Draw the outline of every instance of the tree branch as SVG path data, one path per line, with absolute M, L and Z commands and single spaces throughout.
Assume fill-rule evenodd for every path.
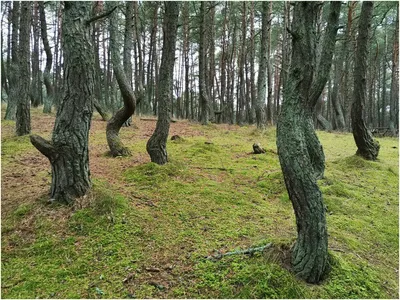
M 52 143 L 37 135 L 30 135 L 30 140 L 33 146 L 38 150 L 45 156 L 51 160 L 52 160 L 57 157 L 57 152 Z
M 89 25 L 89 24 L 98 20 L 106 17 L 110 15 L 113 11 L 119 7 L 119 5 L 114 6 L 110 11 L 109 9 L 109 11 L 97 16 L 95 16 L 90 19 L 86 21 L 86 24 Z
M 253 248 L 249 248 L 244 250 L 240 250 L 224 253 L 217 252 L 219 254 L 212 256 L 213 255 L 206 257 L 206 259 L 211 260 L 217 260 L 221 259 L 226 256 L 236 255 L 247 254 L 251 255 L 255 253 L 256 252 L 261 252 L 268 248 L 272 247 L 274 245 L 271 243 L 269 243 L 263 246 Z

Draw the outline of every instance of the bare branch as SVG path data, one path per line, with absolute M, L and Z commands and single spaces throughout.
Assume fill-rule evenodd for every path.
M 103 18 L 104 18 L 110 15 L 113 11 L 119 7 L 119 5 L 117 5 L 110 10 L 109 11 L 97 16 L 95 16 L 88 20 L 86 22 L 87 25 L 91 24 L 91 23 Z

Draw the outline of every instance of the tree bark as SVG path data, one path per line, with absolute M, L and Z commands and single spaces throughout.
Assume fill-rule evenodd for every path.
M 208 91 L 206 83 L 207 66 L 206 62 L 207 36 L 206 11 L 206 2 L 201 2 L 200 7 L 200 21 L 199 34 L 200 38 L 199 47 L 199 89 L 200 97 L 201 119 L 201 123 L 204 125 L 208 124 L 209 120 L 209 108 L 208 110 L 209 102 Z
M 21 5 L 20 36 L 19 34 L 19 58 L 18 56 L 19 64 L 19 76 L 18 93 L 16 115 L 16 132 L 17 136 L 29 134 L 31 130 L 30 113 L 30 99 L 29 95 L 30 89 L 30 39 L 31 11 L 32 2 L 28 1 L 23 1 Z M 18 88 L 15 85 L 14 88 Z
M 170 124 L 171 93 L 173 80 L 173 70 L 175 58 L 175 48 L 176 42 L 179 11 L 179 2 L 172 1 L 170 2 L 164 2 L 165 8 L 163 27 L 163 46 L 159 80 L 157 92 L 158 104 L 158 118 L 155 130 L 147 143 L 146 148 L 150 156 L 152 162 L 162 165 L 168 162 L 168 156 L 166 146 Z
M 366 75 L 367 69 L 366 65 L 368 56 L 368 40 L 369 28 L 372 20 L 373 2 L 369 1 L 364 1 L 362 5 L 359 26 L 357 41 L 357 49 L 355 55 L 354 84 L 353 102 L 352 106 L 351 115 L 353 135 L 355 141 L 358 149 L 356 154 L 368 160 L 376 160 L 379 153 L 379 143 L 373 139 L 372 135 L 366 126 L 363 117 L 363 107 L 365 106 L 366 96 Z
M 47 36 L 47 24 L 46 20 L 44 2 L 39 1 L 39 9 L 41 28 L 41 32 L 42 40 L 44 48 L 46 55 L 46 64 L 45 69 L 43 74 L 45 87 L 46 87 L 46 97 L 44 100 L 44 104 L 43 113 L 51 113 L 52 103 L 53 103 L 54 91 L 53 86 L 51 82 L 51 77 L 50 72 L 51 72 L 53 56 L 50 48 Z
M 265 100 L 267 88 L 266 86 L 267 82 L 267 74 L 268 54 L 267 50 L 268 28 L 268 18 L 269 6 L 267 1 L 262 2 L 262 23 L 260 47 L 259 69 L 257 87 L 257 93 L 256 110 L 255 108 L 256 115 L 257 129 L 265 129 L 266 125 L 266 119 L 264 107 L 265 107 Z
M 122 95 L 124 104 L 107 123 L 106 132 L 107 142 L 112 156 L 129 156 L 131 153 L 124 145 L 120 139 L 119 134 L 120 129 L 125 122 L 131 117 L 135 110 L 136 106 L 136 100 L 132 89 L 123 70 L 120 60 L 117 34 L 118 30 L 117 25 L 117 20 L 116 11 L 109 16 L 110 26 L 110 40 L 111 56 L 115 77 Z M 108 2 L 109 8 L 119 4 L 117 2 Z
M 294 13 L 291 32 L 293 41 L 292 48 L 292 61 L 284 91 L 284 99 L 280 116 L 277 127 L 277 144 L 279 158 L 287 190 L 295 212 L 298 237 L 292 252 L 292 268 L 296 276 L 310 283 L 317 283 L 323 279 L 329 269 L 328 256 L 328 239 L 324 206 L 321 193 L 317 184 L 317 179 L 322 177 L 324 169 L 324 153 L 314 130 L 312 114 L 313 110 L 313 100 L 317 93 L 309 93 L 322 83 L 325 84 L 320 77 L 327 79 L 323 72 L 314 73 L 316 69 L 316 50 L 315 23 L 319 4 L 315 2 L 295 2 L 294 7 Z M 340 2 L 330 2 L 330 17 L 328 21 L 328 29 L 332 24 L 337 24 L 340 10 Z M 336 39 L 336 31 L 326 31 L 325 39 Z M 330 58 L 328 53 L 321 56 L 321 60 Z
M 393 38 L 392 63 L 392 73 L 391 90 L 390 99 L 391 97 L 390 108 L 390 127 L 393 132 L 396 127 L 398 130 L 398 120 L 399 116 L 398 112 L 399 100 L 399 74 L 398 76 L 399 68 L 398 64 L 399 56 L 399 5 L 397 2 L 396 9 L 397 13 L 396 14 L 396 21 L 394 34 Z
M 36 135 L 31 135 L 31 142 L 39 151 L 49 159 L 52 167 L 51 199 L 65 203 L 72 203 L 78 197 L 84 196 L 91 186 L 89 166 L 89 153 L 88 144 L 90 124 L 93 111 L 94 79 L 94 56 L 90 33 L 90 27 L 86 22 L 90 17 L 91 2 L 65 2 L 62 30 L 65 76 L 65 94 L 58 109 L 51 143 Z
M 38 3 L 36 0 L 33 4 L 33 8 L 31 21 L 33 37 L 33 50 L 31 54 L 32 68 L 32 81 L 30 89 L 30 94 L 31 102 L 33 107 L 37 107 L 41 104 L 41 92 L 40 94 L 41 88 L 40 78 L 39 57 L 39 34 L 40 28 L 38 20 Z
M 8 69 L 10 79 L 9 84 L 10 93 L 8 96 L 8 101 L 5 116 L 5 120 L 15 120 L 17 103 L 18 98 L 18 76 L 19 72 L 18 69 L 19 65 L 18 58 L 18 33 L 19 27 L 20 5 L 20 1 L 14 1 L 12 11 L 12 22 L 11 45 L 11 62 L 9 70 Z

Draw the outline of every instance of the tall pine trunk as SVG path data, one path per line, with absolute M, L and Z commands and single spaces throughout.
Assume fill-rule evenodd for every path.
M 146 145 L 146 149 L 150 156 L 152 162 L 162 165 L 168 163 L 168 156 L 166 146 L 169 131 L 171 115 L 170 115 L 171 101 L 172 103 L 171 95 L 173 79 L 173 70 L 175 59 L 175 50 L 177 34 L 177 30 L 179 11 L 179 2 L 172 1 L 168 2 L 165 2 L 165 9 L 163 25 L 163 46 L 159 80 L 157 92 L 158 104 L 158 118 L 155 130 Z
M 366 80 L 367 66 L 366 66 L 368 55 L 368 37 L 370 24 L 371 24 L 373 8 L 373 2 L 369 1 L 364 1 L 362 4 L 357 41 L 357 49 L 355 55 L 354 84 L 353 103 L 352 102 L 351 116 L 353 135 L 355 141 L 358 148 L 356 155 L 359 155 L 368 160 L 376 160 L 380 149 L 379 143 L 373 139 L 371 132 L 367 128 L 363 118 L 363 108 L 365 107 L 366 95 Z
M 19 136 L 29 134 L 31 130 L 30 117 L 30 99 L 29 95 L 30 89 L 30 40 L 31 10 L 32 2 L 28 1 L 23 1 L 21 5 L 20 35 L 19 36 L 19 58 L 18 56 L 19 64 L 19 82 L 18 87 L 14 86 L 14 88 L 18 88 L 18 93 L 16 115 L 16 134 Z

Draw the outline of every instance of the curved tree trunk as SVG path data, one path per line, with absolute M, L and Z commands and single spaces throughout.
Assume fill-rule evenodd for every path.
M 277 127 L 277 145 L 280 162 L 289 196 L 295 211 L 298 237 L 292 252 L 292 268 L 297 277 L 311 283 L 318 283 L 328 271 L 328 239 L 324 206 L 321 193 L 317 184 L 317 179 L 323 177 L 324 167 L 324 153 L 314 130 L 312 113 L 315 105 L 328 79 L 330 64 L 333 54 L 331 43 L 335 41 L 340 9 L 340 2 L 331 2 L 330 14 L 319 64 L 316 69 L 316 41 L 314 33 L 316 17 L 318 10 L 318 3 L 312 2 L 296 2 L 291 32 L 293 40 L 292 62 L 284 91 L 284 99 L 280 116 Z
M 363 117 L 363 107 L 365 106 L 366 96 L 366 78 L 367 68 L 366 66 L 368 54 L 368 37 L 369 29 L 372 18 L 373 2 L 369 1 L 364 1 L 362 4 L 357 42 L 357 48 L 355 56 L 354 85 L 353 102 L 351 111 L 351 115 L 353 135 L 355 141 L 358 148 L 356 155 L 359 155 L 368 160 L 376 160 L 380 149 L 379 143 L 373 139 L 372 135 L 366 126 Z
M 160 69 L 160 73 L 157 91 L 158 105 L 158 118 L 155 130 L 153 134 L 148 141 L 146 147 L 152 162 L 162 165 L 168 162 L 168 157 L 166 147 L 170 124 L 171 91 L 173 80 L 173 71 L 175 56 L 175 49 L 177 33 L 177 28 L 179 12 L 179 2 L 172 1 L 170 2 L 165 2 L 165 10 L 163 28 L 163 44 L 162 57 Z
M 47 25 L 46 21 L 45 12 L 44 2 L 39 1 L 39 8 L 41 28 L 41 33 L 44 49 L 46 53 L 46 64 L 45 69 L 43 74 L 44 82 L 46 89 L 46 97 L 44 100 L 44 104 L 43 113 L 51 113 L 52 103 L 53 103 L 54 91 L 53 86 L 51 82 L 51 77 L 50 73 L 52 65 L 52 61 L 53 59 L 47 36 Z
M 108 121 L 106 129 L 107 142 L 111 152 L 112 156 L 127 156 L 131 154 L 129 150 L 124 146 L 120 139 L 119 134 L 120 129 L 125 122 L 131 117 L 135 110 L 136 106 L 136 100 L 132 89 L 126 77 L 120 62 L 119 51 L 117 40 L 117 17 L 116 19 L 115 11 L 110 17 L 110 41 L 111 55 L 113 66 L 115 76 L 121 92 L 124 103 L 124 106 L 116 112 L 114 116 Z M 114 6 L 119 4 L 110 2 L 107 4 Z
M 30 99 L 29 95 L 30 85 L 30 42 L 31 8 L 32 2 L 28 1 L 23 1 L 21 4 L 20 37 L 19 38 L 19 76 L 18 93 L 16 115 L 16 134 L 19 136 L 29 134 L 31 130 L 30 113 Z M 15 85 L 14 88 L 18 88 Z
M 89 166 L 89 156 L 88 145 L 89 131 L 93 109 L 94 85 L 94 56 L 90 33 L 90 26 L 86 21 L 90 16 L 91 2 L 65 2 L 62 30 L 65 76 L 64 97 L 58 109 L 51 143 L 36 135 L 31 135 L 31 142 L 42 154 L 49 158 L 52 168 L 51 199 L 66 203 L 72 203 L 75 198 L 84 196 L 91 186 Z

